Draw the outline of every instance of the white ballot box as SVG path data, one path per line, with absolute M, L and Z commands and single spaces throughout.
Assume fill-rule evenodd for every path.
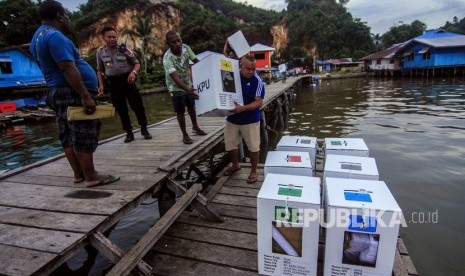
M 277 174 L 268 173 L 257 197 L 257 226 L 258 260 L 259 274 L 266 275 L 316 275 L 317 267 L 319 232 L 320 182 L 320 178 Z
M 327 177 L 327 202 L 328 216 L 326 224 L 326 234 L 324 276 L 357 275 L 383 275 L 390 276 L 392 273 L 399 229 L 402 222 L 402 213 L 400 208 L 390 191 L 384 182 L 380 181 L 333 178 Z
M 323 206 L 326 201 L 326 195 L 327 187 L 326 178 L 328 177 L 341 178 L 356 179 L 375 180 L 379 180 L 379 175 L 375 159 L 370 157 L 350 156 L 346 155 L 342 155 L 328 154 L 326 157 L 325 162 L 323 178 L 323 194 L 322 198 Z
M 244 36 L 242 32 L 240 30 L 235 33 L 227 38 L 228 43 L 234 51 L 236 54 L 238 58 L 240 58 L 250 52 L 250 46 Z
M 215 54 L 211 54 L 192 66 L 192 75 L 193 85 L 199 98 L 196 102 L 196 114 L 199 115 L 216 109 L 229 110 L 234 108 L 234 101 L 243 106 L 243 101 L 239 69 L 239 64 L 238 60 L 226 58 L 222 55 Z
M 306 176 L 314 176 L 314 172 L 312 164 L 310 158 L 310 154 L 307 152 L 276 151 L 275 151 L 268 151 L 264 167 L 264 171 L 265 177 L 267 173 L 284 174 Z
M 359 138 L 325 138 L 325 145 L 324 143 L 325 151 L 325 157 L 329 154 L 347 155 L 356 156 L 369 157 L 369 150 L 363 139 Z
M 305 152 L 309 152 L 313 168 L 314 171 L 316 167 L 317 141 L 317 137 L 299 136 L 283 136 L 280 140 L 277 145 L 277 151 L 286 151 Z

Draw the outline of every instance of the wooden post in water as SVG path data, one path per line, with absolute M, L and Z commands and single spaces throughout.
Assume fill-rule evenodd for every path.
M 266 121 L 265 114 L 264 110 L 260 110 L 261 115 L 260 118 L 260 133 L 261 141 L 262 145 L 268 145 L 269 140 L 268 137 Z
M 278 98 L 276 99 L 277 105 L 277 109 L 278 121 L 278 125 L 277 129 L 281 130 L 284 126 L 284 122 L 282 106 L 283 106 L 282 102 L 280 98 Z

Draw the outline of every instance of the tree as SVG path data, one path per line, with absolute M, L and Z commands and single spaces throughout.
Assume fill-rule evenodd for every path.
M 134 38 L 140 39 L 142 41 L 141 46 L 141 51 L 143 63 L 144 73 L 147 73 L 147 64 L 149 45 L 157 43 L 157 41 L 152 34 L 152 29 L 156 27 L 155 23 L 152 20 L 151 16 L 144 17 L 136 17 L 134 23 L 134 29 L 130 28 L 124 28 L 122 31 L 122 35 L 129 35 L 134 41 Z
M 381 37 L 383 43 L 386 47 L 394 44 L 403 42 L 421 35 L 425 32 L 427 27 L 426 24 L 418 20 L 414 20 L 411 24 L 405 24 L 401 21 L 399 26 L 395 25 L 390 28 L 388 32 L 384 33 Z
M 0 25 L 0 47 L 3 47 L 22 44 L 29 43 L 36 29 L 41 23 L 39 16 L 39 11 L 38 4 L 30 0 L 6 0 L 4 1 L 0 1 L 0 16 L 1 20 Z

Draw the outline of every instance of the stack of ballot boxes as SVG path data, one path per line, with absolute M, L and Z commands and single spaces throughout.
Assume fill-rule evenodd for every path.
M 402 221 L 402 211 L 385 183 L 381 181 L 338 178 L 326 177 L 327 187 L 327 210 L 325 254 L 324 269 L 324 276 L 355 275 L 391 275 L 395 256 L 399 227 Z
M 218 109 L 219 110 L 223 110 L 225 114 L 235 107 L 234 102 L 236 102 L 243 105 L 242 89 L 240 81 L 239 62 L 238 60 L 227 58 L 222 55 L 213 53 L 207 56 L 192 66 L 192 76 L 193 86 L 200 98 L 196 102 L 196 114 L 198 115 Z
M 283 136 L 278 143 L 276 147 L 277 151 L 282 151 L 305 152 L 309 152 L 312 165 L 313 171 L 315 171 L 316 165 L 317 143 L 317 137 L 299 136 Z
M 356 156 L 369 157 L 369 150 L 363 139 L 359 138 L 325 138 L 324 146 L 325 150 L 325 158 L 329 154 Z
M 268 173 L 257 197 L 257 227 L 258 249 L 258 266 L 259 274 L 266 275 L 316 275 L 318 254 L 319 232 L 320 188 L 320 179 L 316 177 L 291 175 Z
M 306 176 L 314 176 L 314 170 L 310 158 L 310 154 L 307 152 L 281 151 L 268 151 L 264 167 L 264 171 L 265 177 L 268 173 L 281 174 L 295 175 Z
M 370 157 L 365 157 L 344 155 L 328 154 L 325 159 L 324 171 L 323 178 L 323 184 L 322 205 L 325 209 L 325 219 L 326 217 L 326 207 L 325 203 L 327 199 L 327 183 L 326 179 L 329 177 L 338 178 L 357 179 L 374 180 L 379 180 L 379 175 L 375 159 Z

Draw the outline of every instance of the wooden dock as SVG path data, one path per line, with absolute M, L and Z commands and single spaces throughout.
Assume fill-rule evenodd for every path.
M 175 117 L 150 126 L 150 131 L 153 136 L 153 140 L 144 140 L 139 133 L 135 131 L 136 140 L 127 144 L 123 143 L 124 135 L 116 136 L 101 142 L 94 156 L 95 167 L 101 174 L 108 173 L 119 175 L 122 180 L 109 185 L 86 189 L 83 184 L 73 184 L 73 175 L 70 167 L 63 154 L 5 173 L 0 176 L 0 248 L 0 275 L 47 275 L 69 259 L 79 250 L 90 243 L 116 264 L 125 254 L 102 234 L 112 227 L 122 218 L 164 186 L 169 178 L 173 178 L 222 141 L 225 118 L 201 116 L 198 119 L 199 125 L 208 133 L 205 137 L 192 135 L 195 144 L 188 145 L 182 144 L 182 137 Z M 131 264 L 121 263 L 126 271 L 115 275 L 128 274 L 134 267 L 140 272 L 150 272 L 149 267 L 139 260 L 150 248 L 139 249 L 137 244 L 134 255 L 124 257 L 132 260 Z M 293 85 L 299 79 L 295 78 L 284 83 L 281 82 L 266 86 L 265 104 L 269 104 Z M 181 211 L 193 201 L 198 204 L 200 197 L 194 200 L 201 187 L 196 184 L 197 191 L 190 190 L 190 196 L 179 211 Z M 176 217 L 163 227 L 168 228 Z M 185 118 L 190 131 L 190 120 Z M 162 223 L 156 223 L 157 228 Z M 163 234 L 165 230 L 158 232 Z
M 135 131 L 136 140 L 127 144 L 123 143 L 124 134 L 101 142 L 94 157 L 97 171 L 119 175 L 121 180 L 112 184 L 88 189 L 81 184 L 73 184 L 72 172 L 63 154 L 0 175 L 0 251 L 0 275 L 48 275 L 74 255 L 77 251 L 90 244 L 116 264 L 107 275 L 126 275 L 133 272 L 144 275 L 257 275 L 256 228 L 256 196 L 263 180 L 262 172 L 258 182 L 252 185 L 245 183 L 248 173 L 246 168 L 230 177 L 222 177 L 207 191 L 201 192 L 201 183 L 186 187 L 175 181 L 175 177 L 222 141 L 225 118 L 214 116 L 199 116 L 199 125 L 209 134 L 205 136 L 192 136 L 194 144 L 185 146 L 175 117 L 150 126 L 153 140 L 145 140 Z M 179 199 L 141 239 L 126 253 L 103 234 L 145 200 L 164 187 L 176 193 Z M 282 96 L 301 78 L 288 78 L 285 83 L 279 82 L 266 86 L 265 107 L 278 101 L 277 106 L 282 106 Z M 399 240 L 396 264 L 393 275 L 417 275 L 416 271 L 401 240 Z
M 210 189 L 206 196 L 211 206 L 217 210 L 225 220 L 221 223 L 208 221 L 197 215 L 195 211 L 185 211 L 161 239 L 157 242 L 144 259 L 149 264 L 153 264 L 153 274 L 158 275 L 257 275 L 258 271 L 257 240 L 257 213 L 256 209 L 257 195 L 263 182 L 263 169 L 259 170 L 259 180 L 252 185 L 246 182 L 249 171 L 248 164 L 242 164 L 242 170 L 228 177 L 220 177 L 216 184 Z M 402 239 L 399 238 L 397 248 L 393 276 L 418 275 Z M 320 239 L 317 275 L 323 275 L 324 235 Z

